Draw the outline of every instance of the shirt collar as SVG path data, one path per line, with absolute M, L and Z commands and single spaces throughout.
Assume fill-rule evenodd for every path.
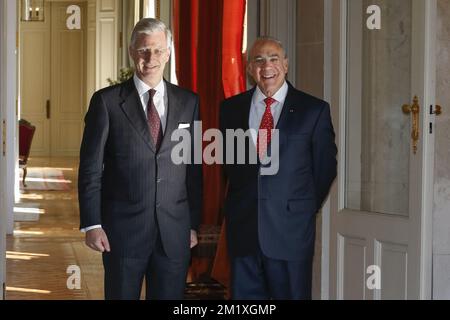
M 135 73 L 133 79 L 136 88 L 138 92 L 139 96 L 141 96 L 147 93 L 152 88 L 149 86 L 144 82 L 143 82 Z M 165 92 L 165 87 L 163 79 L 161 79 L 161 81 L 152 89 L 156 90 L 156 94 L 161 94 L 163 97 Z
M 280 88 L 272 97 L 274 99 L 278 102 L 283 102 L 285 99 L 287 95 L 288 90 L 288 86 L 286 81 L 285 80 L 283 84 Z M 258 86 L 256 86 L 256 89 L 253 96 L 253 102 L 256 106 L 257 105 L 261 103 L 264 105 L 264 99 L 266 99 L 267 98 Z

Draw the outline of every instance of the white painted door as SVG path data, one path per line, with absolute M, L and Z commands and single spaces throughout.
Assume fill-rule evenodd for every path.
M 51 14 L 52 18 L 51 33 L 51 100 L 51 156 L 78 156 L 80 148 L 83 126 L 83 119 L 85 107 L 86 83 L 86 6 L 85 2 L 53 2 Z M 67 13 L 69 7 L 79 11 L 79 28 L 69 29 L 67 25 L 67 20 L 72 14 Z
M 31 122 L 36 128 L 32 143 L 31 156 L 50 156 L 50 121 L 49 108 L 51 88 L 50 83 L 51 42 L 50 39 L 50 19 L 51 15 L 49 13 L 51 6 L 50 2 L 45 2 L 45 9 L 46 14 L 44 21 L 20 21 L 20 82 L 21 118 Z
M 21 22 L 20 50 L 21 117 L 29 121 L 36 126 L 36 130 L 32 145 L 30 156 L 78 156 L 83 126 L 83 118 L 86 100 L 86 26 L 86 4 L 78 1 L 73 2 L 47 1 L 45 9 L 45 22 Z M 66 23 L 71 14 L 66 11 L 72 4 L 80 7 L 80 29 L 69 29 Z
M 415 299 L 431 297 L 431 245 L 432 183 L 434 144 L 434 115 L 429 112 L 434 108 L 435 82 L 434 45 L 436 0 L 342 0 L 333 2 L 333 88 L 332 101 L 339 153 L 339 173 L 336 185 L 331 194 L 330 277 L 330 299 Z M 412 125 L 415 121 L 411 113 L 406 115 L 401 107 L 405 104 L 412 105 L 416 95 L 420 111 L 417 117 L 417 142 L 412 141 Z M 378 12 L 380 13 L 380 29 L 369 29 L 375 26 Z

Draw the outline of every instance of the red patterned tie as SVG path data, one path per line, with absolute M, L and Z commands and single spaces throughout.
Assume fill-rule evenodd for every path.
M 149 99 L 147 107 L 147 118 L 151 137 L 156 150 L 158 150 L 160 146 L 162 139 L 163 134 L 162 133 L 162 127 L 160 118 L 154 103 L 153 98 L 156 92 L 157 91 L 153 89 L 149 89 Z
M 274 128 L 274 120 L 271 111 L 271 106 L 276 100 L 272 98 L 268 97 L 264 101 L 266 105 L 265 111 L 262 118 L 259 130 L 265 130 L 265 135 L 264 132 L 260 135 L 258 131 L 257 144 L 257 151 L 260 159 L 262 159 L 265 154 L 267 147 L 271 140 L 272 131 Z M 261 149 L 259 147 L 261 142 Z

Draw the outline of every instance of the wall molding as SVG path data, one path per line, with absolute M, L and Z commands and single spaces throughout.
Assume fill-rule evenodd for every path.
M 117 79 L 120 56 L 119 42 L 121 26 L 119 0 L 109 0 L 115 3 L 107 8 L 116 9 L 112 11 L 105 9 L 104 3 L 100 3 L 96 9 L 96 80 L 96 91 L 109 85 L 106 79 L 110 78 L 113 80 Z
M 289 70 L 291 71 L 287 76 L 288 79 L 295 88 L 296 84 L 296 47 L 297 43 L 296 34 L 296 26 L 297 0 L 285 0 L 281 1 L 277 0 L 259 0 L 259 17 L 260 21 L 259 36 L 271 36 L 280 40 L 283 44 L 289 60 Z

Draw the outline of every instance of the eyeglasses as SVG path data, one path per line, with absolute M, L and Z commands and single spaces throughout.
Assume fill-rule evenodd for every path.
M 257 56 L 251 60 L 252 63 L 258 66 L 261 66 L 265 64 L 270 62 L 271 63 L 277 65 L 281 64 L 281 60 L 279 56 L 273 56 L 267 57 Z
M 149 54 L 158 58 L 162 56 L 167 50 L 168 49 L 156 49 L 152 50 L 149 48 L 140 48 L 134 50 L 141 56 L 145 56 Z

